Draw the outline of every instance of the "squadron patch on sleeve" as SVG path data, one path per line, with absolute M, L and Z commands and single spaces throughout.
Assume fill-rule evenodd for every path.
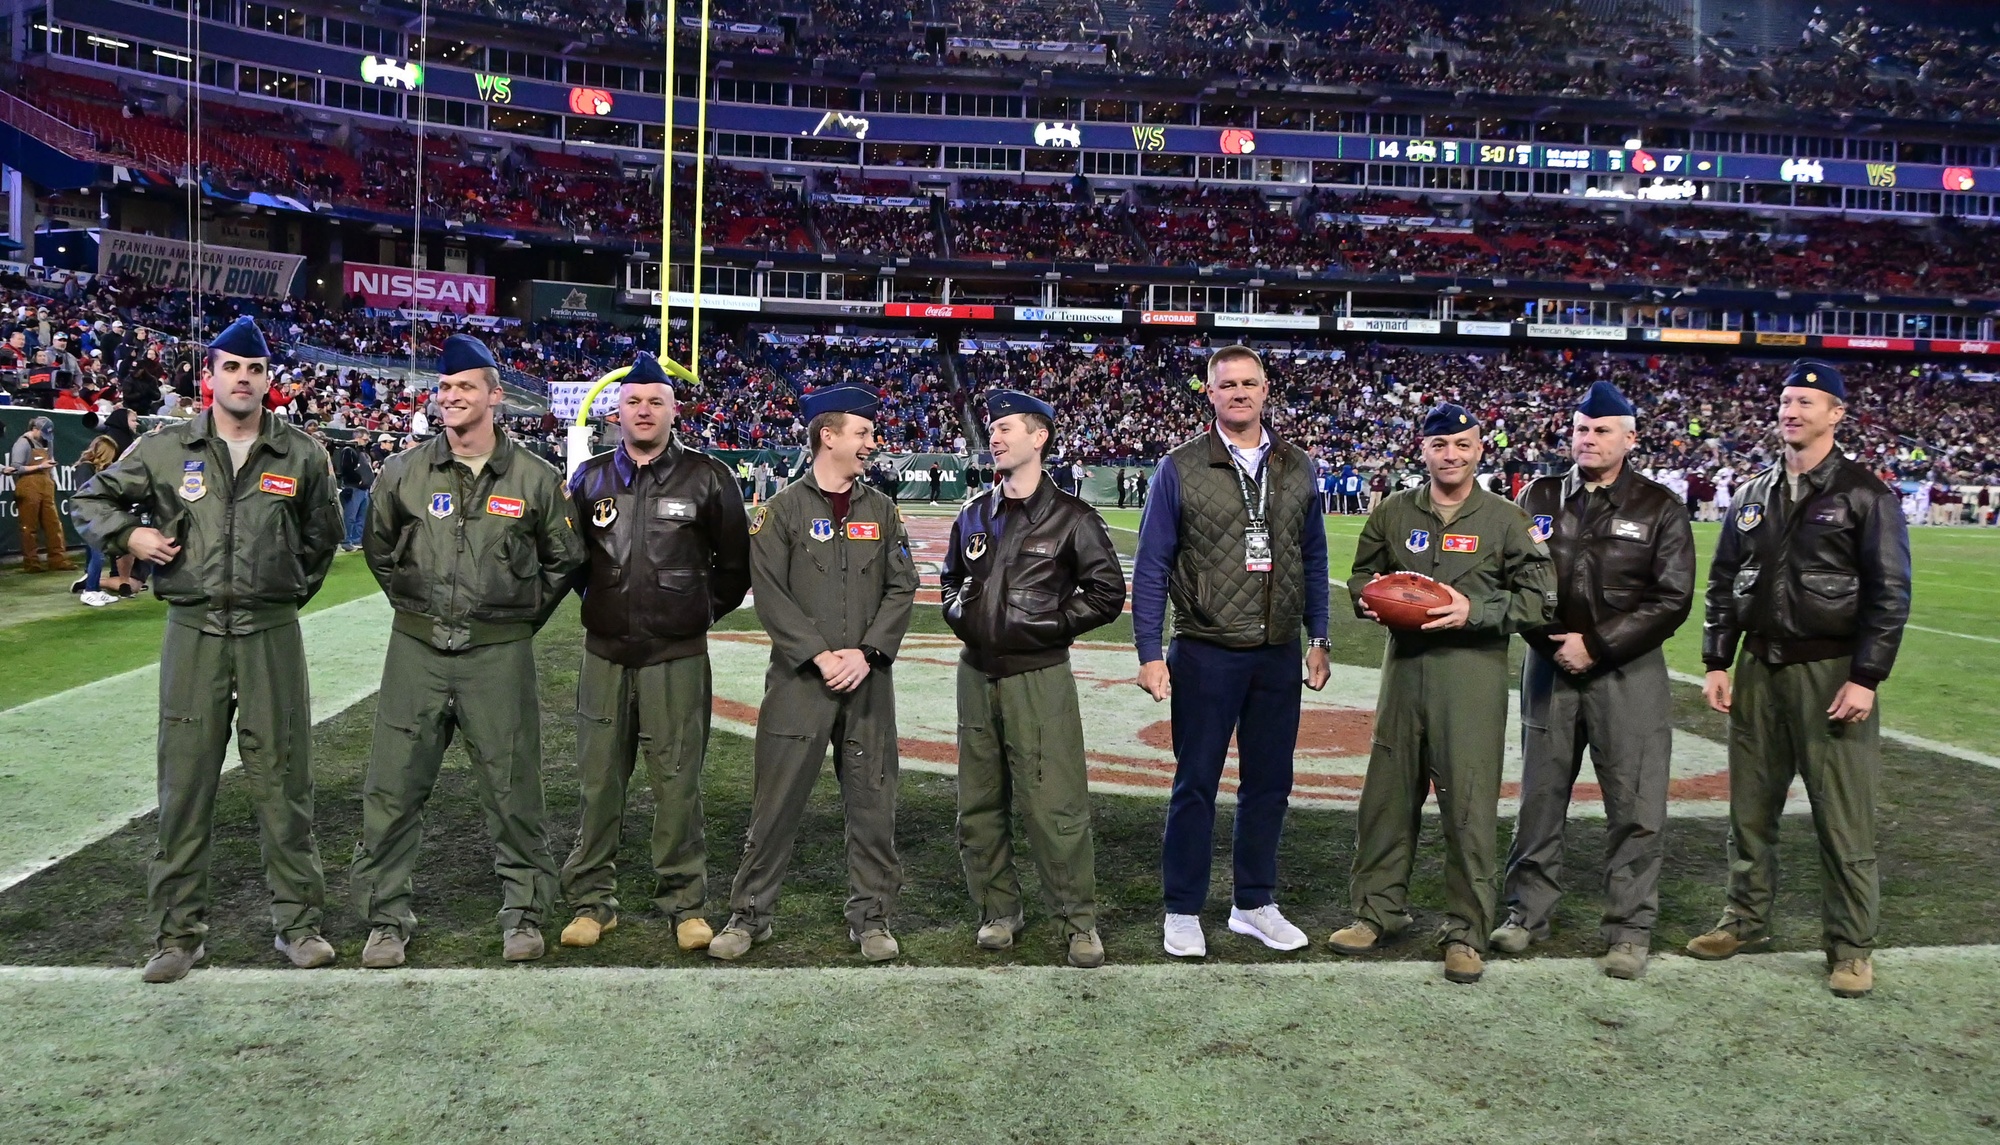
M 761 531 L 768 515 L 768 506 L 760 506 L 751 517 L 748 530 L 750 535 L 756 535 Z

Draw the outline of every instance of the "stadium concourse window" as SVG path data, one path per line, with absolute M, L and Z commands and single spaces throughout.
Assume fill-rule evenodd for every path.
M 275 98 L 314 103 L 319 103 L 319 78 L 245 65 L 238 68 L 236 87 L 239 92 Z
M 744 103 L 768 105 L 788 105 L 789 85 L 779 82 L 720 79 L 715 84 L 715 100 L 722 102 Z
M 940 148 L 936 145 L 910 144 L 884 144 L 868 143 L 863 145 L 864 165 L 872 166 L 934 168 L 938 166 Z
M 1140 171 L 1140 155 L 1131 152 L 1085 151 L 1082 155 L 1082 173 L 1089 176 L 1129 177 L 1138 175 Z
M 564 120 L 564 138 L 569 141 L 612 146 L 636 147 L 639 136 L 639 124 L 632 122 L 603 119 L 591 117 L 566 116 Z
M 775 136 L 740 133 L 718 132 L 714 134 L 714 154 L 722 156 L 782 160 L 788 158 L 787 150 L 788 138 Z
M 1024 168 L 1027 172 L 1041 174 L 1075 174 L 1078 168 L 1078 152 L 1058 149 L 1028 149 L 1024 155 Z
M 323 83 L 322 101 L 325 106 L 374 115 L 397 117 L 402 113 L 403 101 L 399 94 L 383 90 L 373 85 L 355 84 L 329 80 Z
M 423 112 L 426 122 L 431 124 L 478 129 L 485 126 L 486 109 L 483 105 L 436 97 L 429 97 L 423 101 Z M 416 119 L 418 100 L 412 98 L 405 103 L 408 118 Z
M 491 109 L 488 119 L 488 129 L 493 131 L 546 138 L 556 138 L 560 127 L 560 122 L 557 116 L 516 109 L 495 107 Z
M 792 140 L 792 161 L 856 166 L 861 160 L 861 144 L 855 141 L 823 138 L 800 138 Z
M 1018 148 L 959 146 L 946 145 L 943 149 L 943 166 L 948 169 L 960 169 L 1006 171 L 1012 172 L 1021 170 L 1022 160 L 1022 150 Z

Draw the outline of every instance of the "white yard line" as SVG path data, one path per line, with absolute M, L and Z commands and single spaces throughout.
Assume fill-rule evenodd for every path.
M 0 852 L 0 890 L 4 890 L 153 810 L 156 805 L 156 761 L 158 664 L 142 667 L 0 711 Z M 373 594 L 307 615 L 301 622 L 312 682 L 312 718 L 317 724 L 376 692 L 392 616 L 385 597 Z M 224 760 L 226 768 L 238 765 L 233 746 Z

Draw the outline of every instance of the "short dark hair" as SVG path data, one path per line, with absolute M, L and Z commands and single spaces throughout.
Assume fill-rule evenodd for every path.
M 816 456 L 823 446 L 822 430 L 831 430 L 837 433 L 843 431 L 848 413 L 833 411 L 820 414 L 811 419 L 806 427 L 809 444 L 809 456 Z
M 1040 451 L 1041 460 L 1045 461 L 1055 453 L 1057 444 L 1054 425 L 1051 419 L 1037 412 L 1028 412 L 1023 415 L 1030 429 L 1039 428 L 1047 431 L 1048 435 Z

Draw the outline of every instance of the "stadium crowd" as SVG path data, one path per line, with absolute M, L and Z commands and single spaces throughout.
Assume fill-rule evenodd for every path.
M 1597 379 L 1613 380 L 1642 407 L 1640 450 L 1651 468 L 1703 489 L 1727 488 L 1771 460 L 1770 397 L 1776 364 L 1738 359 L 1518 350 L 1482 353 L 1305 340 L 1271 355 L 1273 423 L 1331 469 L 1349 465 L 1387 488 L 1415 475 L 1415 422 L 1423 410 L 1447 400 L 1474 410 L 1490 429 L 1490 467 L 1524 475 L 1561 462 L 1572 396 Z M 1206 351 L 1185 342 L 979 343 L 946 368 L 934 344 L 909 338 L 781 335 L 713 330 L 703 339 L 699 386 L 681 387 L 682 433 L 708 448 L 788 450 L 803 444 L 797 396 L 808 390 L 859 382 L 882 393 L 881 440 L 885 452 L 962 451 L 967 444 L 959 413 L 967 399 L 999 386 L 1031 391 L 1063 410 L 1057 445 L 1064 460 L 1085 464 L 1144 464 L 1200 429 L 1208 410 L 1194 390 Z M 201 402 L 186 333 L 220 329 L 233 309 L 212 300 L 196 325 L 182 299 L 111 277 L 29 290 L 22 280 L 0 285 L 0 391 L 11 403 L 108 414 L 121 406 L 142 415 L 186 416 Z M 270 404 L 280 415 L 335 440 L 399 449 L 436 431 L 439 411 L 421 383 L 422 369 L 450 329 L 290 299 L 261 315 L 281 354 Z M 1909 482 L 1988 485 L 2000 477 L 2000 413 L 1986 383 L 1928 364 L 1848 364 L 1852 411 L 1843 443 L 1885 476 Z M 591 322 L 506 325 L 483 332 L 503 365 L 538 378 L 585 378 L 630 360 L 645 332 Z M 554 416 L 522 408 L 511 425 L 538 452 L 559 457 L 561 439 Z M 412 336 L 421 362 L 416 386 L 403 379 Z M 675 335 L 675 356 L 688 358 L 684 334 Z

